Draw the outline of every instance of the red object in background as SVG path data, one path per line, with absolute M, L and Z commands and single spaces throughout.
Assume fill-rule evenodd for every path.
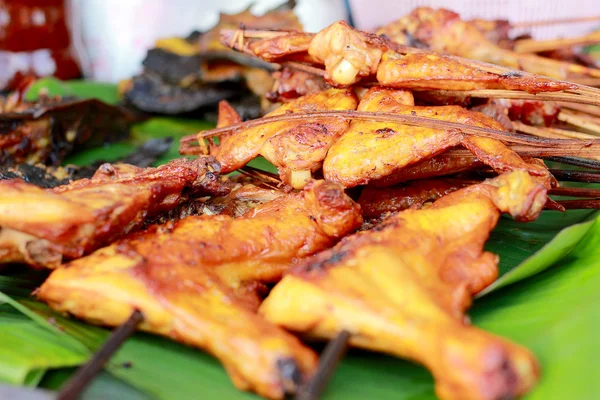
M 19 86 L 22 79 L 32 75 L 38 77 L 52 75 L 62 79 L 73 79 L 81 76 L 81 72 L 73 50 L 71 33 L 67 24 L 67 17 L 66 0 L 0 0 L 0 89 L 11 89 Z

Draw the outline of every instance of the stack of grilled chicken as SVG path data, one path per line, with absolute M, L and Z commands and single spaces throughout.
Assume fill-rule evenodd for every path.
M 541 158 L 554 156 L 565 162 L 594 164 L 600 155 L 600 141 L 591 134 L 556 126 L 566 111 L 600 104 L 600 91 L 574 83 L 522 71 L 435 52 L 444 51 L 530 70 L 536 56 L 510 58 L 511 50 L 494 59 L 494 45 L 478 25 L 445 10 L 420 9 L 374 34 L 357 31 L 340 21 L 315 34 L 296 31 L 238 29 L 221 31 L 221 44 L 273 64 L 275 84 L 267 98 L 273 103 L 265 117 L 245 122 L 225 100 L 219 104 L 218 128 L 182 139 L 181 153 L 198 155 L 195 159 L 181 158 L 156 168 L 103 164 L 93 177 L 46 190 L 18 180 L 0 181 L 0 260 L 54 270 L 36 295 L 55 309 L 99 325 L 119 326 L 137 309 L 145 316 L 139 328 L 204 350 L 219 358 L 235 386 L 275 400 L 294 393 L 315 374 L 318 355 L 301 340 L 328 340 L 344 329 L 352 345 L 409 359 L 428 367 L 436 380 L 436 394 L 442 399 L 502 399 L 522 396 L 534 386 L 540 374 L 537 361 L 529 350 L 471 326 L 466 313 L 474 297 L 498 277 L 498 257 L 483 248 L 503 212 L 520 221 L 534 221 L 545 208 L 564 211 L 563 205 L 547 196 L 560 185 Z M 262 155 L 278 169 L 279 175 L 247 169 L 247 163 Z M 596 74 L 592 68 L 550 61 L 564 74 Z M 481 40 L 452 47 L 474 28 Z M 452 35 L 439 34 L 435 29 L 448 29 Z M 244 175 L 225 175 L 242 168 Z M 558 100 L 575 106 L 561 108 Z

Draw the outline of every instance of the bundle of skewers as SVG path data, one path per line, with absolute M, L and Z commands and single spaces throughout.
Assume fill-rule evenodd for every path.
M 442 399 L 502 399 L 522 396 L 534 387 L 541 371 L 531 351 L 472 326 L 466 314 L 475 296 L 498 277 L 498 256 L 484 250 L 485 243 L 503 213 L 523 222 L 535 220 L 544 209 L 559 212 L 574 208 L 600 208 L 600 189 L 563 187 L 562 182 L 600 182 L 600 90 L 570 81 L 571 73 L 598 77 L 598 69 L 525 56 L 503 47 L 503 57 L 489 58 L 501 48 L 490 41 L 478 25 L 445 10 L 420 9 L 373 35 L 337 22 L 315 34 L 297 31 L 230 29 L 221 30 L 221 44 L 270 64 L 276 82 L 267 97 L 273 104 L 265 117 L 246 121 L 224 100 L 219 104 L 218 127 L 181 140 L 181 153 L 197 159 L 180 158 L 158 168 L 140 168 L 125 164 L 103 164 L 92 177 L 46 190 L 18 180 L 0 181 L 0 263 L 20 263 L 53 271 L 35 294 L 54 309 L 100 325 L 121 327 L 107 346 L 112 350 L 136 329 L 162 335 L 208 352 L 220 360 L 236 387 L 270 398 L 317 398 L 346 345 L 410 359 L 427 367 L 436 379 L 436 395 Z M 104 350 L 65 387 L 61 399 L 74 398 L 108 356 Z M 261 155 L 277 168 L 278 174 L 253 169 L 246 164 Z M 321 358 L 301 340 L 332 340 Z M 434 29 L 451 29 L 448 35 Z

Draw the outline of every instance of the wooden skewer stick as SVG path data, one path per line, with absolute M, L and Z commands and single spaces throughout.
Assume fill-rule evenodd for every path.
M 600 172 L 592 172 L 572 170 L 550 169 L 551 174 L 560 181 L 582 182 L 591 183 L 600 183 Z
M 590 188 L 581 188 L 563 187 L 554 188 L 550 189 L 549 194 L 553 195 L 562 196 L 578 197 L 591 198 L 600 198 L 600 189 Z
M 379 121 L 399 123 L 408 125 L 429 127 L 435 129 L 456 130 L 466 134 L 499 139 L 511 143 L 522 144 L 541 147 L 571 145 L 586 147 L 600 145 L 600 139 L 585 141 L 565 139 L 549 139 L 535 137 L 498 130 L 429 118 L 388 112 L 340 111 L 316 111 L 318 112 L 292 113 L 260 118 L 224 127 L 204 131 L 196 135 L 191 135 L 181 139 L 181 144 L 186 144 L 197 142 L 200 138 L 213 137 L 234 132 L 239 129 L 246 129 L 275 122 L 290 121 L 306 121 L 307 119 L 327 117 L 331 118 L 340 117 L 352 120 L 362 120 Z
M 568 18 L 547 20 L 539 21 L 530 21 L 511 23 L 510 27 L 514 29 L 535 27 L 536 26 L 542 26 L 562 24 L 589 22 L 600 21 L 600 16 L 590 16 L 588 17 Z
M 585 199 L 581 200 L 565 200 L 556 202 L 566 209 L 600 209 L 600 199 Z
M 259 181 L 266 187 L 270 189 L 278 190 L 282 190 L 286 191 L 287 187 L 279 178 L 276 174 L 265 171 L 249 166 L 245 166 L 237 170 L 242 174 L 250 177 Z
M 586 35 L 568 38 L 562 38 L 546 40 L 524 39 L 515 41 L 514 51 L 518 53 L 535 53 L 553 50 L 561 48 L 600 43 L 600 31 L 596 32 L 593 32 Z
M 318 400 L 325 389 L 330 378 L 335 370 L 337 365 L 347 350 L 350 337 L 350 333 L 344 329 L 332 340 L 326 346 L 321 355 L 319 365 L 316 373 L 310 382 L 300 389 L 300 393 L 296 397 L 297 400 Z
M 144 319 L 143 314 L 136 309 L 127 320 L 123 324 L 113 331 L 110 337 L 86 364 L 77 370 L 75 374 L 70 378 L 57 395 L 56 400 L 75 400 L 85 389 L 97 374 L 101 372 L 104 366 L 113 354 L 118 350 L 128 337 L 132 335 L 136 330 L 138 326 Z
M 566 110 L 563 110 L 559 113 L 558 118 L 560 121 L 568 123 L 595 133 L 596 134 L 600 135 L 600 125 L 590 120 L 580 116 L 570 111 Z
M 573 157 L 562 157 L 558 156 L 556 157 L 550 156 L 545 158 L 548 160 L 566 164 L 587 168 L 596 170 L 600 170 L 600 162 L 595 160 L 585 159 L 587 158 Z
M 598 117 L 600 117 L 600 107 L 595 106 L 591 105 L 572 103 L 564 102 L 559 102 L 559 105 L 574 110 L 588 114 Z
M 427 90 L 428 93 L 436 94 L 437 93 L 447 96 L 467 96 L 479 98 L 495 98 L 518 99 L 544 101 L 557 101 L 577 103 L 600 106 L 600 100 L 593 96 L 591 98 L 586 95 L 564 92 L 546 92 L 535 94 L 527 93 L 515 90 L 489 89 L 480 89 L 482 90 L 460 91 L 441 91 L 443 90 L 433 91 Z
M 519 121 L 512 121 L 512 124 L 516 131 L 526 133 L 532 135 L 553 139 L 575 138 L 582 139 L 590 139 L 595 138 L 593 135 L 585 134 L 579 132 L 575 132 L 564 130 L 560 130 L 566 133 L 559 132 L 555 129 L 538 127 L 525 124 Z

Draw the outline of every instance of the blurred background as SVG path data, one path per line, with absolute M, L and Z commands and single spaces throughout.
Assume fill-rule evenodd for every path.
M 216 24 L 221 12 L 233 14 L 248 8 L 255 14 L 262 14 L 281 4 L 282 0 L 254 0 L 194 1 L 182 0 L 1 0 L 0 5 L 0 87 L 8 87 L 16 74 L 53 75 L 63 79 L 77 78 L 83 74 L 87 79 L 115 83 L 139 73 L 148 50 L 154 46 L 157 39 L 176 36 L 184 37 L 195 31 L 205 32 Z M 372 30 L 406 14 L 418 6 L 445 7 L 460 13 L 463 18 L 507 19 L 513 24 L 600 15 L 600 0 L 547 1 L 541 0 L 341 0 L 298 0 L 294 11 L 306 31 L 316 31 L 337 20 L 343 19 L 353 23 L 358 29 Z M 592 21 L 576 24 L 557 24 L 516 29 L 513 33 L 531 32 L 533 37 L 542 39 L 583 34 L 598 27 L 599 22 Z

